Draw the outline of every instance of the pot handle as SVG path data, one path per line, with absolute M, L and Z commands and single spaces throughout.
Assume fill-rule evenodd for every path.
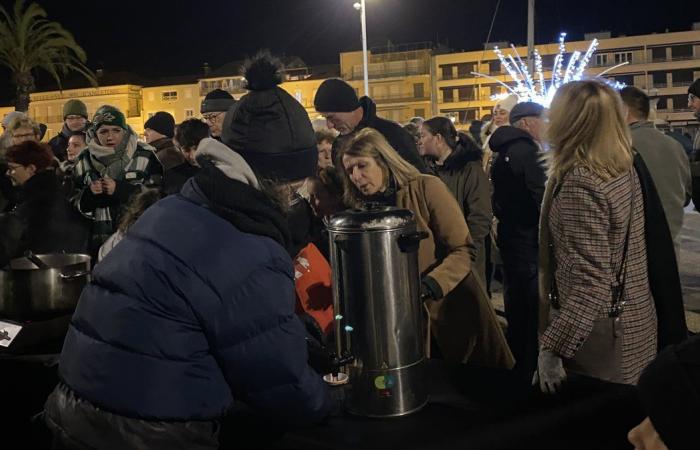
M 417 231 L 400 235 L 398 239 L 398 244 L 401 251 L 405 253 L 409 253 L 418 250 L 419 244 L 421 240 L 428 238 L 429 234 L 424 231 Z
M 59 278 L 63 281 L 70 281 L 83 277 L 90 275 L 91 272 L 89 270 L 87 271 L 80 271 L 70 274 L 67 275 L 62 273 L 59 273 Z

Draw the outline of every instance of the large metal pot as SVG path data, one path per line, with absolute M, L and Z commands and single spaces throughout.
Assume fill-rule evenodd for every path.
M 428 398 L 424 367 L 425 354 L 423 321 L 417 255 L 419 241 L 426 235 L 417 231 L 413 212 L 403 209 L 369 206 L 363 209 L 346 211 L 332 217 L 328 224 L 331 248 L 337 351 L 339 355 L 351 353 L 355 360 L 347 367 L 350 385 L 346 405 L 351 413 L 372 417 L 387 417 L 404 415 L 419 410 L 427 403 Z
M 89 255 L 79 254 L 40 254 L 36 255 L 48 268 L 40 268 L 29 259 L 25 257 L 13 259 L 4 270 L 0 270 L 0 318 L 18 321 L 37 320 L 70 312 L 75 309 L 80 295 L 83 288 L 89 280 L 91 259 Z

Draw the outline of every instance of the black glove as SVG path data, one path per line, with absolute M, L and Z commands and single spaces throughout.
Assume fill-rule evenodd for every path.
M 319 374 L 324 375 L 332 372 L 337 369 L 336 359 L 332 350 L 328 345 L 325 337 L 321 328 L 315 319 L 306 313 L 298 314 L 298 316 L 305 328 L 306 332 L 305 340 L 306 339 L 308 355 L 308 364 Z
M 442 290 L 440 286 L 433 278 L 429 276 L 425 276 L 421 282 L 421 300 L 425 301 L 429 299 L 436 300 L 442 298 L 443 294 Z

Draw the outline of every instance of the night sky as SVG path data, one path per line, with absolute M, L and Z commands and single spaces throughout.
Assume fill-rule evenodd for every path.
M 39 0 L 52 20 L 59 21 L 72 32 L 88 54 L 88 67 L 115 71 L 130 71 L 149 77 L 197 74 L 205 61 L 215 68 L 229 61 L 241 59 L 261 48 L 270 48 L 274 53 L 298 56 L 309 65 L 338 64 L 338 52 L 361 49 L 359 13 L 352 7 L 353 0 L 274 0 L 142 1 L 121 0 L 110 2 L 67 0 Z M 425 41 L 439 41 L 457 51 L 481 48 L 486 39 L 497 0 L 367 0 L 368 37 L 370 46 Z M 616 35 L 689 30 L 693 21 L 700 21 L 700 0 L 603 0 L 573 1 L 565 0 L 537 0 L 536 41 L 554 41 L 560 31 L 568 31 L 570 40 L 583 39 L 583 32 L 609 30 Z M 526 42 L 526 22 L 527 0 L 501 0 L 490 41 Z M 6 82 L 0 83 L 0 99 L 5 103 L 13 96 Z M 8 74 L 0 69 L 0 80 L 8 80 Z M 3 5 L 11 7 L 15 0 L 2 0 Z

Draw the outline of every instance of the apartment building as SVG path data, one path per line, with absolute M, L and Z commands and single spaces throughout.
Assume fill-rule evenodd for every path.
M 604 76 L 645 90 L 652 98 L 656 108 L 656 119 L 661 124 L 688 130 L 697 127 L 697 122 L 687 106 L 687 88 L 694 79 L 700 78 L 700 24 L 696 24 L 691 31 L 632 36 L 612 37 L 608 32 L 587 34 L 583 41 L 566 42 L 567 58 L 574 50 L 585 52 L 593 39 L 598 37 L 599 45 L 585 74 L 592 76 L 608 71 Z M 505 83 L 512 81 L 505 71 L 493 50 L 493 45 L 498 45 L 506 55 L 518 53 L 523 59 L 527 54 L 526 47 L 516 47 L 515 51 L 506 43 L 486 44 L 484 50 L 438 55 L 433 58 L 434 86 L 438 114 L 452 116 L 458 126 L 465 126 L 470 120 L 477 119 L 490 112 L 495 103 L 490 96 L 506 91 L 495 80 L 477 74 L 487 75 Z M 555 57 L 559 50 L 559 43 L 553 42 L 536 46 L 542 57 L 546 79 L 551 79 L 551 72 Z M 626 64 L 613 70 L 608 70 L 621 63 Z
M 405 123 L 413 116 L 429 117 L 433 115 L 432 101 L 431 74 L 432 45 L 428 41 L 423 43 L 409 44 L 395 46 L 377 47 L 368 50 L 368 62 L 369 96 L 377 103 L 377 114 L 381 117 L 401 123 Z M 363 60 L 361 51 L 340 53 L 340 76 L 354 87 L 359 95 L 368 95 L 364 92 Z

